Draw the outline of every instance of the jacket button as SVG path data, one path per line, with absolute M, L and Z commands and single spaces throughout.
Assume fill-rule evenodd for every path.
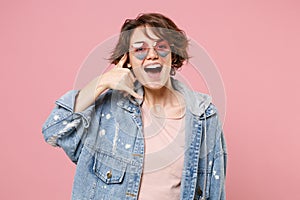
M 109 180 L 112 176 L 112 172 L 110 171 L 109 170 L 106 174 L 106 175 Z
M 201 196 L 202 196 L 203 193 L 200 187 L 198 187 L 197 190 L 197 194 Z

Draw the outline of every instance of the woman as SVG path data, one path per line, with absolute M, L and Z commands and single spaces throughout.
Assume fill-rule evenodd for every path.
M 180 199 L 184 200 L 197 199 L 225 199 L 226 149 L 222 128 L 219 120 L 216 108 L 211 102 L 211 98 L 207 95 L 195 92 L 189 89 L 183 84 L 172 77 L 188 58 L 187 50 L 188 42 L 184 33 L 168 18 L 158 13 L 140 14 L 136 19 L 126 20 L 122 27 L 119 40 L 110 58 L 111 62 L 116 67 L 97 77 L 79 91 L 75 90 L 70 91 L 56 101 L 56 106 L 45 123 L 42 131 L 47 142 L 52 145 L 62 147 L 72 161 L 77 164 L 73 188 L 72 199 L 82 200 L 87 199 L 138 199 L 142 200 L 153 199 Z

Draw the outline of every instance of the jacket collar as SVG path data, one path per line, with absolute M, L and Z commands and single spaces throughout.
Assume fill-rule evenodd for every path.
M 211 97 L 209 95 L 193 91 L 181 82 L 171 77 L 171 83 L 174 89 L 180 92 L 183 96 L 185 100 L 187 110 L 188 110 L 193 114 L 197 116 L 201 116 L 205 111 L 208 107 L 212 101 Z M 137 106 L 138 106 L 142 105 L 143 99 L 137 99 L 131 96 L 127 96 L 127 97 L 122 96 L 118 102 L 117 101 L 117 105 L 129 111 L 129 112 L 133 112 L 135 110 L 132 105 L 133 104 Z M 144 92 L 144 90 L 142 84 L 137 81 L 135 83 L 135 90 L 139 95 L 143 96 Z

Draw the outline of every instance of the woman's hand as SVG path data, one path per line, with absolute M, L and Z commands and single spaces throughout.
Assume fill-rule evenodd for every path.
M 106 89 L 111 89 L 123 91 L 128 93 L 136 98 L 142 98 L 141 96 L 137 94 L 134 90 L 134 86 L 135 78 L 132 73 L 128 68 L 122 68 L 125 63 L 127 59 L 127 54 L 123 54 L 125 55 L 123 56 L 115 67 L 109 71 L 103 74 L 99 79 L 99 83 L 97 87 L 97 90 L 103 91 Z
M 77 112 L 83 111 L 93 103 L 94 103 L 98 96 L 102 93 L 107 89 L 111 89 L 123 91 L 137 98 L 143 98 L 134 91 L 134 84 L 135 78 L 131 72 L 128 68 L 122 68 L 127 58 L 127 54 L 124 55 L 115 67 L 102 75 L 99 76 L 94 79 L 83 88 L 80 91 L 76 98 L 75 106 L 74 111 Z

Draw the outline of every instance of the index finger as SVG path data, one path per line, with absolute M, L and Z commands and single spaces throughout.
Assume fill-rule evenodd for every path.
M 122 68 L 126 61 L 127 57 L 127 53 L 125 53 L 121 59 L 119 61 L 116 66 L 116 68 Z

